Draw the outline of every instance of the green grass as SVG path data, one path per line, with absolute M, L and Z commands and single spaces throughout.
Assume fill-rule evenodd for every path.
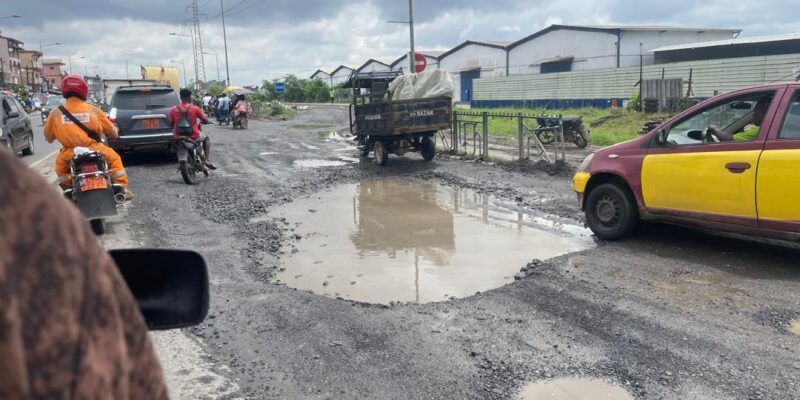
M 590 144 L 597 146 L 606 146 L 635 138 L 646 122 L 654 120 L 664 120 L 670 116 L 663 114 L 644 114 L 622 109 L 609 109 L 587 108 L 555 110 L 498 108 L 496 109 L 482 109 L 460 110 L 480 113 L 484 111 L 490 113 L 502 113 L 515 114 L 522 113 L 528 115 L 549 114 L 578 115 L 583 117 L 584 125 L 591 130 Z M 495 136 L 517 137 L 517 120 L 512 118 L 493 118 L 489 117 L 489 134 Z M 526 119 L 526 125 L 531 128 L 535 127 L 535 121 Z M 596 126 L 590 126 L 596 121 L 602 118 L 608 118 Z M 480 121 L 480 116 L 464 118 L 469 120 Z

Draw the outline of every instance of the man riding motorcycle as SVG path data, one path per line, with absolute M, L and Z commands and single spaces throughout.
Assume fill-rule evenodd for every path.
M 128 183 L 127 175 L 120 157 L 114 150 L 92 137 L 78 124 L 59 108 L 54 108 L 50 113 L 44 128 L 44 136 L 49 144 L 56 140 L 63 146 L 56 159 L 55 171 L 62 188 L 72 188 L 72 180 L 70 165 L 75 147 L 83 147 L 88 148 L 102 155 L 107 162 L 113 183 L 120 185 L 125 188 L 125 199 L 130 201 L 133 197 L 133 193 L 127 189 Z M 63 79 L 61 87 L 62 95 L 67 101 L 62 107 L 97 137 L 105 135 L 113 139 L 118 138 L 118 130 L 102 110 L 86 102 L 88 91 L 88 86 L 82 77 L 75 75 L 69 75 Z
M 192 127 L 192 132 L 191 139 L 202 143 L 203 149 L 205 156 L 204 165 L 210 169 L 216 169 L 216 166 L 209 160 L 210 150 L 210 139 L 206 136 L 202 136 L 198 124 L 198 120 L 204 123 L 210 123 L 203 112 L 200 108 L 191 104 L 191 91 L 187 89 L 181 89 L 180 94 L 181 104 L 173 107 L 169 113 L 169 118 L 173 128 L 173 137 L 177 139 L 181 137 L 178 133 L 177 128 L 180 118 L 187 118 Z

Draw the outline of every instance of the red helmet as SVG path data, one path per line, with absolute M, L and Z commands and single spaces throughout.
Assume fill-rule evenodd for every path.
M 69 94 L 73 94 L 79 96 L 82 100 L 86 100 L 88 95 L 88 88 L 87 84 L 84 79 L 80 76 L 76 75 L 67 75 L 62 81 L 61 89 L 62 93 L 62 96 L 66 98 Z

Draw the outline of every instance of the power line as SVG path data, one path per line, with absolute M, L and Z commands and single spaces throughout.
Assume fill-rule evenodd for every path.
M 240 0 L 239 2 L 225 10 L 224 11 L 226 14 L 230 12 L 244 3 L 249 0 Z M 207 19 L 206 21 L 218 18 L 222 15 L 222 12 L 218 13 L 213 16 L 208 18 Z

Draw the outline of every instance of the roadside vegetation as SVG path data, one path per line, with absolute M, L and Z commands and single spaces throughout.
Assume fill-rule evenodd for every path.
M 285 93 L 279 94 L 275 94 L 275 83 L 279 80 L 264 80 L 261 87 L 269 100 L 277 100 L 296 103 L 330 103 L 332 94 L 335 102 L 347 102 L 349 93 L 348 89 L 338 87 L 334 87 L 333 90 L 325 82 L 320 79 L 302 79 L 298 78 L 294 75 L 288 74 L 281 79 L 285 85 Z
M 635 138 L 640 134 L 646 122 L 657 120 L 662 121 L 669 118 L 669 114 L 646 114 L 626 109 L 614 109 L 582 108 L 557 110 L 497 108 L 493 109 L 482 109 L 460 110 L 478 113 L 485 112 L 492 113 L 502 113 L 514 115 L 521 113 L 527 115 L 554 114 L 583 116 L 584 125 L 591 131 L 589 144 L 597 146 L 606 146 Z M 517 137 L 517 121 L 513 118 L 493 118 L 489 117 L 489 134 L 494 136 Z M 526 120 L 526 126 L 533 129 L 536 125 L 535 120 Z M 467 118 L 471 120 L 480 121 L 481 117 L 477 116 Z

